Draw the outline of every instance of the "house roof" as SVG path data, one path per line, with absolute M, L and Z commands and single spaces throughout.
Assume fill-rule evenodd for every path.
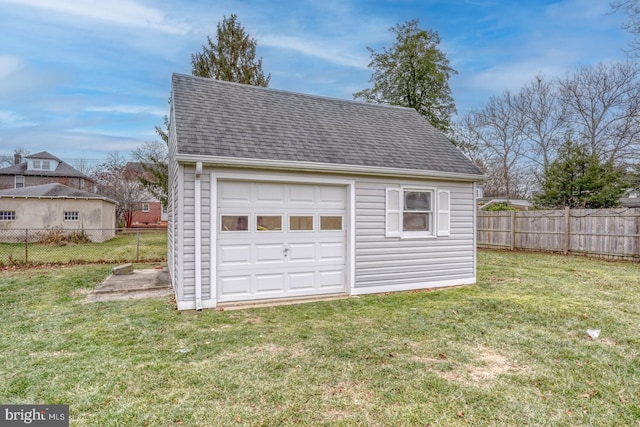
M 360 170 L 368 168 L 434 172 L 438 175 L 457 174 L 482 178 L 482 172 L 439 131 L 429 124 L 427 120 L 411 108 L 364 103 L 289 92 L 185 75 L 173 74 L 172 86 L 173 127 L 176 133 L 176 157 L 202 156 L 273 161 L 341 165 L 343 170 L 354 167 Z
M 25 158 L 31 159 L 35 159 L 54 160 L 60 162 L 62 162 L 62 160 L 51 154 L 45 151 L 43 151 L 38 153 L 27 155 L 26 154 Z
M 42 170 L 27 170 L 28 163 L 26 161 L 3 168 L 0 169 L 0 175 L 13 175 L 36 176 L 61 177 L 67 177 L 82 178 L 89 181 L 94 182 L 94 180 L 71 166 L 67 163 L 47 152 L 45 151 L 39 153 L 26 156 L 29 159 L 33 159 L 54 160 L 59 163 L 56 169 L 52 171 Z
M 640 208 L 640 198 L 630 198 L 626 197 L 628 198 L 620 198 L 621 205 L 624 207 L 633 208 Z
M 0 198 L 32 198 L 51 199 L 55 198 L 70 199 L 95 199 L 115 203 L 115 201 L 97 194 L 80 190 L 57 183 L 51 183 L 47 184 L 2 190 L 0 190 Z

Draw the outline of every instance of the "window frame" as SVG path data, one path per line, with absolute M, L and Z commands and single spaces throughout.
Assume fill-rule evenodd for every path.
M 8 211 L 0 211 L 0 221 L 15 221 L 16 219 L 16 211 L 12 211 L 6 210 Z
M 219 232 L 224 233 L 250 233 L 252 229 L 252 223 L 250 214 L 243 213 L 237 214 L 227 213 L 219 214 L 219 221 L 220 227 Z M 241 217 L 246 217 L 247 223 L 247 229 L 224 229 L 224 224 L 223 217 L 238 217 L 238 219 Z
M 450 236 L 451 202 L 450 190 L 440 189 L 436 187 L 422 186 L 398 186 L 385 188 L 385 237 L 395 237 L 403 239 L 418 238 L 434 238 Z M 405 194 L 410 192 L 426 192 L 430 193 L 431 205 L 429 210 L 407 210 L 405 204 Z M 424 213 L 427 217 L 429 230 L 404 230 L 404 217 L 405 213 Z
M 63 214 L 63 220 L 66 221 L 79 221 L 80 215 L 79 211 L 64 211 Z
M 282 233 L 284 230 L 284 220 L 282 214 L 256 214 L 255 217 L 253 232 L 254 231 L 257 233 Z M 268 228 L 260 229 L 260 224 L 259 217 L 269 217 L 280 218 L 280 229 L 270 229 Z
M 435 208 L 435 199 L 436 191 L 434 188 L 420 187 L 402 187 L 400 194 L 400 231 L 403 238 L 430 237 L 435 236 L 434 230 L 435 228 L 434 214 Z M 425 193 L 429 194 L 430 202 L 429 210 L 421 210 L 407 209 L 406 204 L 406 197 L 408 193 Z M 404 218 L 406 214 L 421 214 L 427 216 L 427 230 L 406 230 Z
M 24 188 L 25 180 L 25 176 L 23 175 L 15 175 L 14 188 Z
M 141 206 L 141 211 L 147 213 L 145 212 L 150 212 L 150 204 L 148 203 L 142 203 Z
M 319 214 L 318 223 L 318 231 L 323 232 L 332 232 L 343 231 L 344 229 L 344 217 L 343 215 L 333 214 Z M 322 219 L 324 218 L 340 218 L 340 228 L 338 229 L 333 229 L 323 228 L 322 225 Z
M 287 224 L 286 224 L 288 232 L 297 233 L 308 233 L 316 231 L 316 216 L 313 214 L 300 214 L 294 213 L 296 214 L 288 214 L 287 217 Z M 298 217 L 311 218 L 312 223 L 312 227 L 309 229 L 293 229 L 291 226 L 291 219 L 294 217 Z

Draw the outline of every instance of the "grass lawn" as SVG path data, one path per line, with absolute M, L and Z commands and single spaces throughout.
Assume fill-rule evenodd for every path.
M 69 404 L 72 426 L 274 426 L 278 425 L 395 426 L 640 426 L 640 265 L 543 254 L 479 251 L 478 284 L 447 290 L 397 293 L 272 308 L 186 314 L 177 312 L 170 300 L 154 300 L 84 303 L 86 294 L 109 273 L 110 265 L 95 265 L 0 272 L 0 403 Z M 586 329 L 601 329 L 599 339 L 591 340 Z
M 132 229 L 104 242 L 98 243 L 91 242 L 85 243 L 45 244 L 31 242 L 25 252 L 25 243 L 0 243 L 0 267 L 25 264 L 25 259 L 31 264 L 43 264 L 90 263 L 103 262 L 108 263 L 137 262 L 153 262 L 165 260 L 167 252 L 167 230 L 156 231 L 152 230 L 138 230 Z

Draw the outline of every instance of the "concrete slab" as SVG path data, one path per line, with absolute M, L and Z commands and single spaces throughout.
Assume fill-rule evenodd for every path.
M 135 270 L 130 274 L 122 275 L 112 274 L 106 278 L 104 282 L 88 297 L 88 302 L 119 300 L 149 298 L 158 298 L 171 296 L 173 292 L 167 268 L 162 269 L 151 269 Z

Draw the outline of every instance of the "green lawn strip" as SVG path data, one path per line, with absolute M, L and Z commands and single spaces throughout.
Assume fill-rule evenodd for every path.
M 28 243 L 26 253 L 24 243 L 0 243 L 0 267 L 24 264 L 27 257 L 29 264 L 97 263 L 95 262 L 118 263 L 136 261 L 143 262 L 160 261 L 166 259 L 167 245 L 167 231 L 142 232 L 137 237 L 135 233 L 121 234 L 105 242 L 73 243 L 66 242 L 62 244 L 43 244 L 35 242 Z
M 0 273 L 0 318 L 4 333 L 0 345 L 0 403 L 69 403 L 72 426 L 167 425 L 363 425 L 637 425 L 640 421 L 640 367 L 637 362 L 640 348 L 640 266 L 553 255 L 481 251 L 479 255 L 477 285 L 438 291 L 406 292 L 270 308 L 230 311 L 205 311 L 198 314 L 177 312 L 169 300 L 147 300 L 85 303 L 86 294 L 108 275 L 111 265 L 97 265 Z M 601 337 L 591 341 L 585 330 L 601 328 Z

